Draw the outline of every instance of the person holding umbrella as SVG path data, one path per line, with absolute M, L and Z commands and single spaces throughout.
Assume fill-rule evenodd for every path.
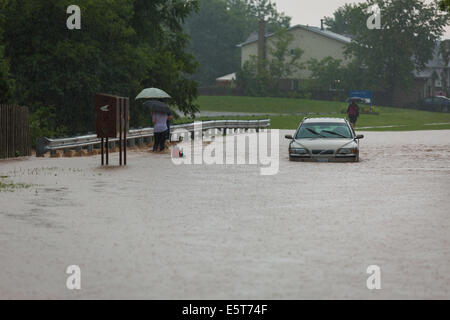
M 153 152 L 157 152 L 159 147 L 160 152 L 164 151 L 165 147 L 165 143 L 167 139 L 167 133 L 168 129 L 167 122 L 171 120 L 171 115 L 170 117 L 167 113 L 157 112 L 153 112 L 152 115 L 152 120 L 154 124 L 155 143 L 153 147 Z
M 155 141 L 153 149 L 154 152 L 161 151 L 165 150 L 165 143 L 167 138 L 167 134 L 168 128 L 167 123 L 173 118 L 168 114 L 170 114 L 170 110 L 168 106 L 164 103 L 160 101 L 156 100 L 151 100 L 144 103 L 145 107 L 149 108 L 152 113 L 152 121 L 154 125 L 154 133 Z
M 355 99 L 351 99 L 351 102 L 347 110 L 347 114 L 349 118 L 350 124 L 352 125 L 353 129 L 355 129 L 357 120 L 359 116 L 360 112 L 359 107 L 356 103 L 357 100 Z
M 161 151 L 165 150 L 165 144 L 167 137 L 171 135 L 168 134 L 169 128 L 169 124 L 172 119 L 170 108 L 164 103 L 160 100 L 165 99 L 170 99 L 171 97 L 167 93 L 160 89 L 156 88 L 147 88 L 142 91 L 136 98 L 136 100 L 141 99 L 153 99 L 144 103 L 144 106 L 149 108 L 152 113 L 152 121 L 154 125 L 154 133 L 155 141 L 153 149 L 154 152 Z

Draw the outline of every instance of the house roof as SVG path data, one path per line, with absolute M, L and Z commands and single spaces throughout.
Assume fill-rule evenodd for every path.
M 432 59 L 427 63 L 427 67 L 434 68 L 450 67 L 450 63 L 446 66 L 441 54 L 440 53 L 441 41 L 438 41 L 435 46 Z
M 430 69 L 426 69 L 421 71 L 415 70 L 414 71 L 414 76 L 417 78 L 422 78 L 426 79 L 431 77 L 433 71 Z
M 235 81 L 236 79 L 236 73 L 231 73 L 233 74 L 230 74 L 217 78 L 216 81 L 223 82 L 231 81 Z
M 318 27 L 308 26 L 298 24 L 287 29 L 288 31 L 296 29 L 302 29 L 319 34 L 323 36 L 343 43 L 347 44 L 351 42 L 351 38 L 326 30 L 322 30 Z M 259 33 L 255 32 L 250 35 L 246 41 L 236 46 L 241 47 L 256 42 L 258 39 L 258 34 Z M 267 33 L 265 38 L 269 38 L 272 37 L 275 33 Z
M 249 43 L 256 42 L 258 40 L 259 34 L 256 30 L 255 32 L 251 33 L 247 39 L 244 43 Z M 266 32 L 266 38 L 273 34 L 274 33 Z
M 432 75 L 434 70 L 439 69 L 447 68 L 450 67 L 450 63 L 446 66 L 439 52 L 440 50 L 441 41 L 438 41 L 434 49 L 432 60 L 428 61 L 424 69 L 419 71 L 420 70 L 414 70 L 414 74 L 416 78 L 430 78 Z

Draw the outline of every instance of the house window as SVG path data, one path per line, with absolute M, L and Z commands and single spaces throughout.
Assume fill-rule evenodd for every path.
M 298 90 L 299 88 L 299 80 L 291 80 L 291 90 L 294 91 Z

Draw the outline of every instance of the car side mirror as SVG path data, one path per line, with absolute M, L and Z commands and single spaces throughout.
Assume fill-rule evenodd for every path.
M 293 140 L 294 139 L 292 135 L 285 135 L 285 138 L 291 140 Z
M 364 137 L 364 135 L 357 135 L 356 138 L 357 140 L 365 138 Z

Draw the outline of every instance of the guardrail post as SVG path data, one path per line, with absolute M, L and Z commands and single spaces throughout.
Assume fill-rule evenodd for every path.
M 143 143 L 143 139 L 144 138 L 141 137 L 137 138 L 137 143 L 139 147 L 142 147 Z
M 36 156 L 39 157 L 44 156 L 47 151 L 46 147 L 47 147 L 50 141 L 46 138 L 37 138 L 36 141 Z
M 87 147 L 87 151 L 90 153 L 93 152 L 93 145 L 88 145 Z
M 104 138 L 101 138 L 101 146 L 100 144 L 101 150 L 101 166 L 104 166 L 104 157 L 105 159 L 104 150 Z
M 105 156 L 106 160 L 105 162 L 108 167 L 109 163 L 109 148 L 110 144 L 109 142 L 109 138 L 106 138 L 106 142 L 105 140 L 106 146 L 106 154 Z

